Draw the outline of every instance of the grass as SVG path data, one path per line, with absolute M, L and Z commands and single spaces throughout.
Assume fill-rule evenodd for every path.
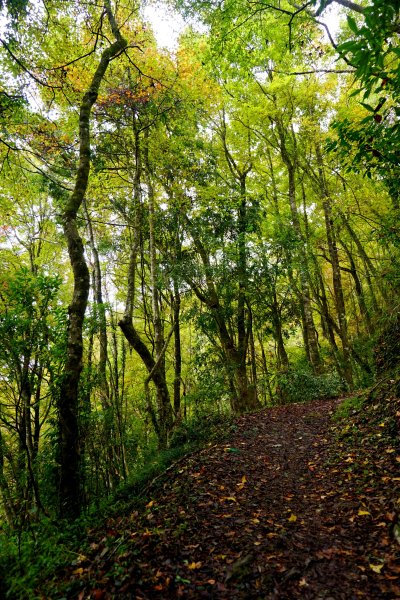
M 333 416 L 333 421 L 339 421 L 350 418 L 357 414 L 361 411 L 363 406 L 365 402 L 365 395 L 355 396 L 349 397 L 344 400 L 340 404 L 336 410 Z

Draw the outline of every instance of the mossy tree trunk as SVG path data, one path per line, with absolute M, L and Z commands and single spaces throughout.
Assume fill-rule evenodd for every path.
M 82 499 L 81 491 L 79 411 L 78 398 L 79 381 L 82 369 L 83 343 L 83 325 L 87 304 L 90 285 L 90 276 L 84 253 L 84 246 L 78 230 L 77 221 L 78 212 L 84 199 L 88 184 L 91 160 L 90 153 L 90 120 L 92 108 L 97 99 L 100 86 L 110 62 L 127 47 L 127 42 L 121 35 L 110 6 L 110 2 L 105 0 L 104 9 L 116 41 L 104 50 L 90 84 L 81 102 L 79 124 L 79 162 L 74 189 L 63 210 L 62 217 L 64 236 L 67 242 L 68 252 L 73 274 L 73 294 L 69 309 L 66 361 L 58 401 L 59 435 L 59 508 L 61 517 L 74 518 L 80 514 Z

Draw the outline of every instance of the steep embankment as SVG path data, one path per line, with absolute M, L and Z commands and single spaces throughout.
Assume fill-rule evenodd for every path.
M 398 457 L 393 444 L 392 421 L 363 421 L 362 416 L 333 428 L 329 418 L 339 401 L 330 400 L 280 407 L 245 416 L 237 421 L 236 431 L 228 443 L 212 446 L 176 465 L 150 489 L 145 510 L 111 520 L 103 530 L 89 532 L 90 551 L 60 577 L 70 590 L 67 596 L 82 599 L 134 598 L 293 599 L 400 598 L 400 563 L 396 554 L 400 547 L 394 536 L 399 497 Z

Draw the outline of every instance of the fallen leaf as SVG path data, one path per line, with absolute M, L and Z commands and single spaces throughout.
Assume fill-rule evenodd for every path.
M 295 522 L 297 521 L 297 517 L 296 515 L 292 513 L 289 518 L 288 521 L 291 522 Z
M 236 484 L 237 486 L 240 490 L 243 489 L 244 486 L 247 482 L 246 476 L 243 476 L 240 483 Z
M 384 565 L 383 564 L 375 565 L 370 563 L 369 566 L 374 572 L 380 574 L 382 569 Z

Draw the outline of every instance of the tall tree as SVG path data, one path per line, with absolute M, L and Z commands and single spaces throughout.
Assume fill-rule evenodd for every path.
M 74 278 L 73 297 L 69 307 L 69 316 L 67 350 L 67 358 L 58 402 L 60 435 L 60 509 L 62 516 L 77 517 L 81 507 L 80 437 L 79 428 L 79 404 L 78 400 L 79 380 L 82 368 L 83 343 L 82 336 L 83 322 L 87 305 L 90 283 L 90 277 L 84 254 L 84 249 L 77 225 L 77 217 L 87 189 L 90 169 L 90 120 L 92 108 L 97 99 L 100 86 L 110 62 L 127 47 L 127 41 L 122 37 L 109 1 L 105 0 L 104 9 L 115 41 L 103 50 L 99 63 L 80 105 L 79 134 L 79 162 L 74 189 L 63 210 L 62 217 L 63 227 Z

